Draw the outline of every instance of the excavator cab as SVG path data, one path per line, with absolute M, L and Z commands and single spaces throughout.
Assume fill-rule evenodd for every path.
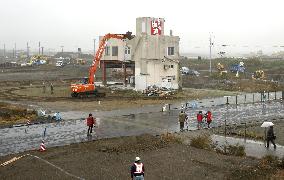
M 82 84 L 88 84 L 89 79 L 87 78 L 89 77 L 84 77 L 82 80 Z

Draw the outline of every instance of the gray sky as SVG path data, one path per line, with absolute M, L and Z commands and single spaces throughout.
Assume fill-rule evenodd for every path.
M 284 45 L 284 0 L 278 0 L 177 0 L 173 1 L 157 0 L 145 0 L 141 1 L 127 0 L 111 0 L 106 1 L 82 0 L 0 0 L 0 38 L 1 50 L 4 42 L 7 48 L 12 49 L 16 41 L 17 49 L 25 47 L 28 40 L 32 50 L 36 50 L 40 40 L 46 50 L 50 48 L 59 51 L 62 44 L 65 50 L 75 51 L 80 46 L 84 52 L 93 48 L 93 39 L 108 32 L 113 33 L 123 33 L 129 30 L 135 33 L 135 23 L 136 17 L 161 17 L 165 18 L 165 31 L 168 35 L 171 28 L 175 35 L 180 36 L 181 40 L 180 46 L 181 52 L 199 53 L 200 52 L 208 52 L 209 38 L 209 32 L 213 32 L 215 45 L 214 49 L 215 53 L 223 50 L 229 52 L 247 52 L 262 49 L 264 53 L 270 53 L 274 51 L 284 50 L 284 47 L 278 47 Z M 231 46 L 223 48 L 221 44 L 227 44 Z

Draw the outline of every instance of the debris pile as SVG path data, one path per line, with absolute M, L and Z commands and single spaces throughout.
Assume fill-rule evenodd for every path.
M 148 96 L 157 96 L 162 97 L 169 96 L 174 94 L 173 91 L 169 90 L 171 89 L 163 88 L 164 87 L 160 88 L 154 85 L 152 86 L 148 86 L 147 89 L 143 90 L 143 94 L 147 95 Z

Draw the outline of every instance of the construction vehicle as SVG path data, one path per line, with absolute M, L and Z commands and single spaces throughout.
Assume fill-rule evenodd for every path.
M 74 97 L 90 95 L 94 95 L 100 97 L 105 96 L 105 94 L 103 93 L 98 92 L 98 91 L 95 86 L 94 82 L 95 80 L 94 76 L 99 65 L 101 58 L 106 46 L 106 42 L 110 39 L 112 38 L 117 39 L 122 39 L 120 40 L 127 39 L 132 39 L 133 37 L 131 32 L 127 32 L 126 34 L 107 34 L 101 39 L 100 43 L 99 48 L 96 53 L 92 64 L 89 69 L 89 77 L 85 78 L 84 78 L 82 82 L 77 84 L 71 84 L 71 92 L 72 90 L 71 96 Z
M 230 70 L 232 73 L 236 73 L 236 77 L 239 77 L 239 73 L 244 73 L 245 71 L 244 62 L 240 62 L 239 64 L 234 64 L 230 66 Z
M 86 64 L 86 60 L 77 58 L 76 60 L 76 64 L 79 65 L 85 65 Z
M 252 76 L 252 79 L 257 80 L 263 80 L 265 77 L 264 71 L 262 70 L 257 70 L 257 72 L 256 70 Z
M 225 70 L 224 65 L 220 63 L 217 64 L 217 69 L 220 75 L 227 74 L 227 70 Z

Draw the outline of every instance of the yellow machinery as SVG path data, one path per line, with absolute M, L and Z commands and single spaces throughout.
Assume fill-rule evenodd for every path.
M 220 75 L 227 74 L 227 70 L 225 70 L 224 65 L 220 63 L 217 64 L 217 69 Z
M 80 58 L 76 59 L 76 64 L 79 65 L 85 65 L 86 64 L 86 60 L 82 59 L 78 59 Z
M 257 70 L 257 72 L 256 70 L 252 76 L 252 79 L 256 79 L 254 80 L 258 79 L 263 80 L 265 77 L 264 71 L 262 70 Z

